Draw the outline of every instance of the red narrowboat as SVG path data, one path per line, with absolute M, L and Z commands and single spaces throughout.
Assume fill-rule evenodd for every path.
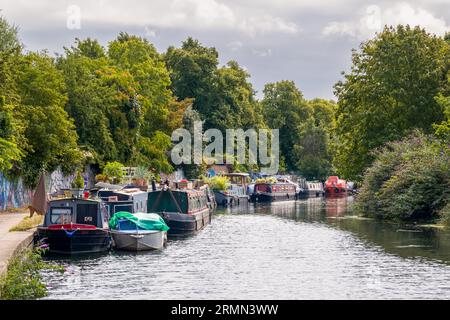
M 252 202 L 270 202 L 288 200 L 296 200 L 297 196 L 296 185 L 291 183 L 277 182 L 257 182 L 254 187 L 253 195 L 252 193 L 251 198 Z
M 335 195 L 346 195 L 347 193 L 347 181 L 339 178 L 338 176 L 330 176 L 326 182 L 325 183 L 325 191 L 326 195 L 330 196 Z

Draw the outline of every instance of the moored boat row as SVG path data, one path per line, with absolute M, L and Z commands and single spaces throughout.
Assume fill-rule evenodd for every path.
M 37 228 L 37 241 L 43 246 L 47 247 L 50 253 L 63 254 L 97 253 L 106 251 L 113 247 L 117 249 L 138 251 L 145 250 L 161 249 L 165 246 L 168 237 L 180 237 L 192 235 L 210 224 L 214 199 L 207 188 L 191 189 L 180 189 L 172 190 L 166 186 L 161 190 L 146 192 L 129 188 L 109 188 L 95 189 L 90 193 L 85 193 L 80 197 L 74 195 L 67 197 L 49 200 L 43 224 Z

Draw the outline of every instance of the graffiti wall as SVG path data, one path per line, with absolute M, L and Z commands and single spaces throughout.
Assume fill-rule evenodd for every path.
M 32 196 L 34 191 L 24 186 L 22 179 L 18 179 L 17 181 L 10 181 L 0 172 L 0 210 L 5 210 L 11 208 L 17 208 L 29 205 L 32 200 Z M 53 193 L 61 189 L 66 189 L 70 188 L 72 180 L 74 179 L 75 175 L 64 176 L 62 172 L 58 169 L 50 174 L 47 174 L 45 178 L 46 184 L 46 191 L 49 193 Z M 85 188 L 92 188 L 94 183 L 94 174 L 90 167 L 86 167 L 84 173 L 82 174 L 85 180 Z
M 31 202 L 32 195 L 32 191 L 24 186 L 22 179 L 18 179 L 17 181 L 9 181 L 0 171 L 0 210 L 5 210 L 8 208 L 16 208 L 21 207 L 27 205 Z

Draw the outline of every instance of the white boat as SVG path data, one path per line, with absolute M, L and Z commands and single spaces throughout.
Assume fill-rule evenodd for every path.
M 114 247 L 117 249 L 134 251 L 155 250 L 163 249 L 167 241 L 167 230 L 170 230 L 162 218 L 162 217 L 157 214 L 151 213 L 145 213 L 139 212 L 134 214 L 121 211 L 123 212 L 116 212 L 109 222 L 110 230 L 113 240 Z
M 114 244 L 117 249 L 135 251 L 154 250 L 158 250 L 163 249 L 167 241 L 167 231 L 155 230 L 111 230 L 112 237 L 114 242 Z

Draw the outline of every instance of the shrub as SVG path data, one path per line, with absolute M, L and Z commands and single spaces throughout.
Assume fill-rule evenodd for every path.
M 121 163 L 119 162 L 108 162 L 104 168 L 102 173 L 109 178 L 107 179 L 113 183 L 120 183 L 122 180 L 124 173 L 122 168 L 125 166 Z
M 77 189 L 84 189 L 85 186 L 84 179 L 79 171 L 78 171 L 76 176 L 73 180 L 71 184 L 72 188 Z
M 41 253 L 39 249 L 33 250 L 28 249 L 17 255 L 10 260 L 6 273 L 0 278 L 0 300 L 25 300 L 41 298 L 47 295 L 47 290 L 45 285 L 42 281 L 42 278 L 40 272 L 41 269 L 54 268 L 43 261 L 41 257 Z
M 375 153 L 375 160 L 372 166 L 366 170 L 362 186 L 355 205 L 356 210 L 365 215 L 397 220 L 418 220 L 437 219 L 446 212 L 444 208 L 448 207 L 448 202 L 450 186 L 450 175 L 449 148 L 432 138 L 417 132 L 403 140 L 389 143 Z
M 204 178 L 205 183 L 207 183 L 212 190 L 217 190 L 221 191 L 226 190 L 229 180 L 227 177 L 223 176 L 213 176 L 215 177 L 208 178 Z
M 104 174 L 98 174 L 95 176 L 95 180 L 98 182 L 104 182 L 108 181 L 108 177 Z

